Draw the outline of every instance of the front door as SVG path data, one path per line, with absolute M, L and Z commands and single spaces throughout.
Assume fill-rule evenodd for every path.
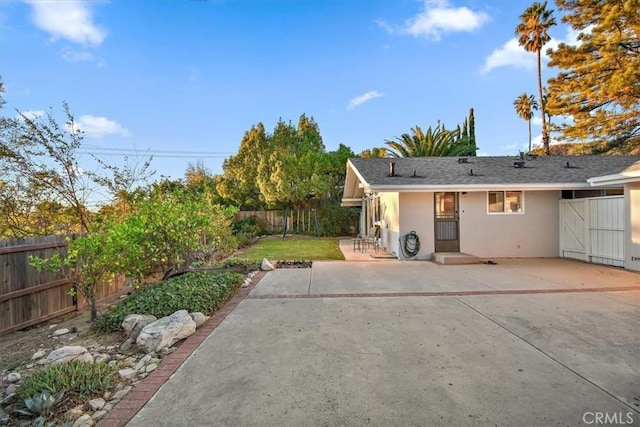
M 435 252 L 459 252 L 460 248 L 459 243 L 459 206 L 458 193 L 452 192 L 440 192 L 434 194 L 435 208 Z

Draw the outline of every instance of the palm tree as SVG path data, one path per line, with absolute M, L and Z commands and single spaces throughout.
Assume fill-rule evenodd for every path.
M 531 120 L 533 116 L 533 111 L 538 109 L 538 104 L 533 95 L 528 95 L 527 93 L 523 93 L 515 100 L 513 104 L 516 111 L 519 117 L 528 122 L 529 150 L 530 153 L 532 148 L 531 143 Z
M 385 143 L 389 148 L 387 148 L 387 154 L 391 157 L 414 157 L 437 156 L 458 156 L 467 155 L 473 147 L 467 139 L 456 141 L 454 133 L 445 129 L 444 126 L 439 124 L 434 130 L 430 126 L 425 133 L 418 125 L 411 129 L 412 134 L 405 133 L 393 140 L 386 140 Z
M 546 9 L 547 2 L 541 3 L 536 2 L 528 7 L 520 17 L 521 21 L 516 27 L 515 34 L 518 38 L 519 44 L 530 52 L 535 52 L 537 56 L 538 86 L 542 121 L 542 138 L 545 156 L 550 154 L 549 143 L 549 135 L 546 121 L 545 100 L 544 102 L 541 71 L 541 49 L 550 39 L 548 32 L 551 26 L 556 24 L 555 18 L 552 15 L 553 11 Z

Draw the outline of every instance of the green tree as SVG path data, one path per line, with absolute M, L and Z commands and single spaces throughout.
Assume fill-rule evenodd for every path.
M 516 27 L 515 34 L 518 38 L 518 42 L 525 50 L 536 53 L 537 61 L 537 69 L 538 85 L 542 123 L 542 139 L 545 155 L 550 155 L 549 144 L 549 132 L 546 120 L 546 113 L 542 81 L 541 51 L 543 47 L 550 39 L 549 30 L 556 22 L 553 16 L 553 11 L 546 8 L 548 2 L 540 3 L 536 2 L 527 8 L 520 17 L 521 22 Z
M 596 0 L 590 1 L 556 0 L 557 7 L 566 14 L 561 19 L 579 33 L 577 45 L 560 44 L 557 49 L 549 49 L 550 65 L 561 69 L 556 77 L 549 80 L 549 107 L 555 115 L 567 116 L 572 120 L 560 125 L 561 139 L 572 141 L 580 140 L 600 143 L 606 141 L 612 146 L 622 146 L 640 143 L 640 3 L 636 0 Z
M 469 146 L 468 151 L 460 154 L 460 155 L 471 156 L 475 156 L 477 150 L 475 134 L 475 126 L 474 109 L 470 108 L 469 116 L 463 121 L 462 125 L 458 125 L 454 133 L 454 139 L 456 144 L 465 144 Z
M 73 284 L 72 293 L 79 293 L 87 302 L 90 308 L 92 322 L 96 320 L 98 315 L 97 306 L 97 299 L 100 288 L 114 279 L 114 264 L 121 254 L 111 244 L 109 235 L 102 233 L 92 233 L 87 236 L 74 239 L 67 239 L 67 250 L 66 255 L 54 254 L 51 258 L 45 259 L 34 257 L 30 258 L 31 264 L 38 270 L 62 271 L 64 275 Z
M 445 129 L 443 125 L 439 124 L 434 128 L 429 127 L 425 133 L 418 125 L 411 129 L 411 134 L 405 133 L 393 140 L 388 140 L 384 142 L 388 146 L 387 151 L 390 157 L 413 157 L 436 156 L 456 156 L 467 155 L 474 148 L 467 138 L 456 141 L 456 133 Z
M 269 155 L 261 157 L 258 167 L 257 182 L 262 195 L 269 206 L 280 206 L 290 208 L 300 208 L 310 205 L 310 199 L 316 195 L 325 194 L 328 190 L 329 183 L 324 178 L 320 167 L 325 151 L 318 125 L 312 118 L 308 118 L 303 114 L 299 120 L 297 128 L 291 123 L 286 123 L 280 120 L 269 139 Z
M 222 167 L 224 173 L 216 178 L 216 188 L 220 195 L 244 209 L 249 208 L 259 208 L 263 206 L 264 202 L 261 197 L 257 181 L 258 169 L 261 159 L 269 155 L 269 140 L 262 123 L 258 123 L 244 134 L 237 154 L 224 160 Z
M 526 93 L 522 93 L 513 103 L 516 112 L 520 118 L 527 121 L 528 125 L 528 152 L 531 152 L 532 148 L 532 139 L 531 124 L 531 120 L 534 114 L 533 111 L 538 109 L 538 104 L 534 96 Z
M 366 158 L 386 158 L 387 156 L 387 149 L 383 147 L 374 147 L 374 148 L 363 150 L 359 155 L 359 157 Z

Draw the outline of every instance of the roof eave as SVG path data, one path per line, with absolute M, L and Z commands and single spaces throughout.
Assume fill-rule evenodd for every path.
M 547 184 L 537 183 L 520 183 L 498 184 L 484 184 L 462 185 L 371 185 L 370 190 L 376 192 L 437 192 L 441 191 L 454 192 L 460 192 L 465 191 L 469 192 L 478 191 L 505 190 L 525 190 L 532 191 L 582 189 L 587 189 L 592 187 L 586 182 L 581 183 L 551 183 Z
M 637 171 L 625 172 L 617 174 L 607 175 L 596 177 L 591 178 L 587 180 L 590 185 L 596 187 L 625 184 L 627 183 L 640 182 L 640 170 L 635 170 Z

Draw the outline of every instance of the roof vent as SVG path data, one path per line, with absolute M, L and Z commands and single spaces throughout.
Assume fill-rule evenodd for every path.
M 578 166 L 574 165 L 572 165 L 568 160 L 566 163 L 566 166 L 564 167 L 569 168 L 578 168 Z
M 458 163 L 466 163 L 464 164 L 468 163 L 468 158 L 464 157 L 458 158 Z
M 395 171 L 395 163 L 393 162 L 389 162 L 389 175 L 390 177 L 394 177 L 396 176 Z
M 533 154 L 529 153 L 528 155 L 527 153 L 527 157 L 530 159 L 537 159 L 538 157 L 538 155 L 537 154 Z
M 524 168 L 525 166 L 525 161 L 521 161 L 523 160 L 519 161 L 515 161 L 513 164 L 515 168 Z
M 520 150 L 519 155 L 520 160 L 524 160 L 524 155 L 525 153 L 521 151 Z
M 470 176 L 474 176 L 473 169 L 470 169 L 469 174 Z

